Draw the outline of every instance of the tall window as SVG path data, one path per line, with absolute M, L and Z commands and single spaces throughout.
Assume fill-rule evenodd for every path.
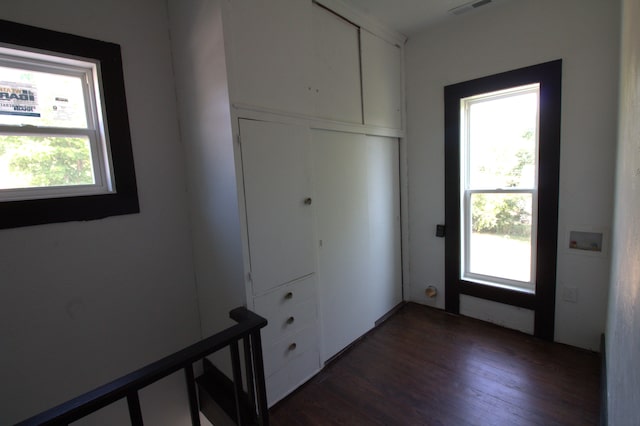
M 478 283 L 515 289 L 531 292 L 535 292 L 535 266 L 537 214 L 538 112 L 539 84 L 537 83 L 461 99 L 461 138 L 463 145 L 461 160 L 461 226 L 463 230 L 461 247 L 462 267 L 462 277 Z
M 445 248 L 445 307 L 450 312 L 459 313 L 460 295 L 467 295 L 534 310 L 534 335 L 553 340 L 554 325 L 560 143 L 561 87 L 562 62 L 558 60 L 464 82 L 445 87 L 445 214 L 447 225 Z
M 77 220 L 88 220 L 138 212 L 139 208 L 125 94 L 120 47 L 115 44 L 0 20 L 3 30 L 0 36 L 0 228 L 5 228 Z

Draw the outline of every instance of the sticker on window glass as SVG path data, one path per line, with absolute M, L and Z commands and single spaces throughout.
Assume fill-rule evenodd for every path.
M 73 120 L 76 110 L 75 105 L 71 104 L 68 98 L 64 96 L 55 96 L 52 108 L 53 112 L 53 116 L 54 120 L 59 121 L 69 121 Z
M 38 100 L 36 87 L 32 84 L 17 82 L 10 82 L 2 81 L 0 84 L 0 114 L 7 115 L 12 115 L 36 117 L 40 117 L 38 105 Z

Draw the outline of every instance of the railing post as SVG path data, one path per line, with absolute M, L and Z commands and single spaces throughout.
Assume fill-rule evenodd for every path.
M 260 331 L 258 330 L 250 333 L 250 338 L 252 349 L 253 364 L 255 369 L 255 383 L 258 414 L 258 424 L 261 426 L 269 426 L 269 420 L 265 381 Z
M 127 399 L 129 411 L 130 418 L 132 426 L 143 426 L 143 422 L 138 392 L 134 391 L 127 395 Z
M 254 374 L 252 354 L 253 350 L 250 343 L 250 336 L 246 335 L 243 339 L 245 369 L 246 373 L 247 391 L 248 391 L 249 405 L 251 411 L 252 419 L 254 422 L 258 415 L 257 413 L 255 389 Z
M 233 384 L 235 404 L 236 404 L 236 421 L 238 426 L 242 426 L 243 422 L 242 412 L 241 407 L 241 400 L 240 400 L 243 389 L 242 388 L 242 376 L 240 364 L 239 349 L 238 344 L 238 340 L 234 340 L 229 346 L 230 347 L 232 364 Z
M 193 426 L 200 426 L 199 407 L 198 403 L 197 394 L 196 384 L 194 376 L 193 365 L 189 364 L 184 368 L 187 385 L 190 413 Z

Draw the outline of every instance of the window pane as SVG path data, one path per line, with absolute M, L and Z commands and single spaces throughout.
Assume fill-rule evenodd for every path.
M 470 198 L 471 220 L 471 229 L 469 245 L 469 272 L 489 276 L 518 281 L 531 282 L 531 245 L 532 213 L 532 194 L 513 194 L 473 193 Z
M 0 67 L 0 125 L 29 125 L 42 127 L 87 128 L 87 121 L 82 77 L 48 73 L 16 68 Z
M 469 113 L 469 188 L 474 189 L 521 188 L 533 188 L 535 184 L 535 167 L 537 147 L 537 122 L 538 92 L 534 91 L 470 102 Z
M 81 136 L 65 137 L 0 135 L 0 189 L 13 189 L 93 184 L 95 183 L 89 138 Z

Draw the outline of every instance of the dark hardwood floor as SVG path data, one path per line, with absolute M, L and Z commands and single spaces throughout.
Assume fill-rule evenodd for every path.
M 572 425 L 597 425 L 599 418 L 599 393 L 600 363 L 599 354 L 540 340 L 524 334 L 468 318 L 454 316 L 438 310 L 410 303 L 406 305 L 387 321 L 371 332 L 302 387 L 271 409 L 271 424 L 276 426 L 291 425 Z

